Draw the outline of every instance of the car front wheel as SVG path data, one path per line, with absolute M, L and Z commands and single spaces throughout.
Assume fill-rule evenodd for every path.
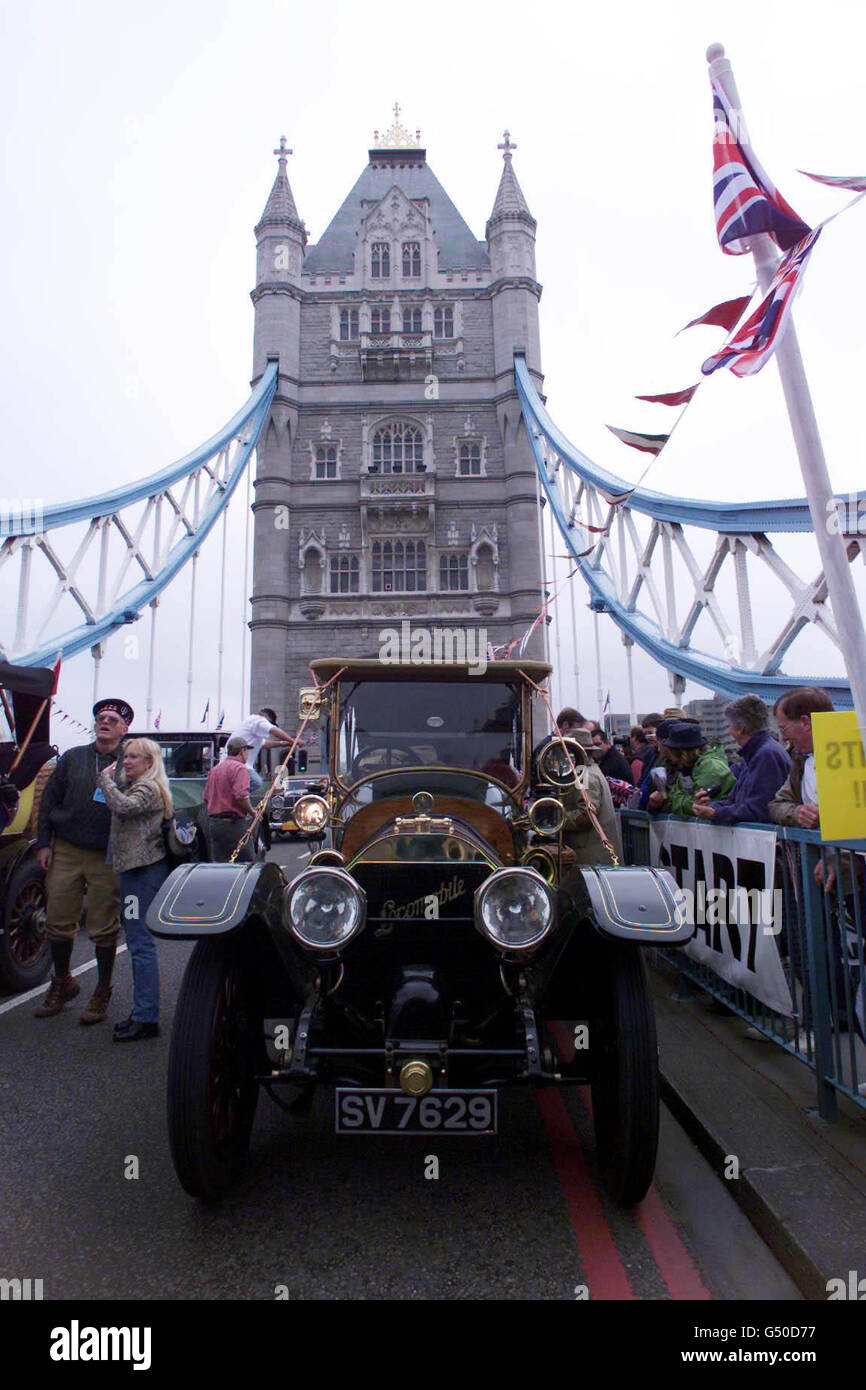
M 17 992 L 37 986 L 45 979 L 50 969 L 51 957 L 46 932 L 46 901 L 45 874 L 33 858 L 25 858 L 12 872 L 6 888 L 3 910 L 3 931 L 0 935 L 0 978 L 10 990 Z
M 197 943 L 186 970 L 177 1004 L 168 1065 L 168 1124 L 171 1152 L 180 1182 L 189 1194 L 212 1202 L 224 1194 L 237 1180 L 247 1154 L 258 1098 L 257 1063 L 261 1032 L 246 975 L 236 952 L 222 943 L 202 940 Z
M 591 1088 L 597 1153 L 604 1187 L 615 1200 L 625 1205 L 635 1205 L 647 1195 L 654 1174 L 658 1142 L 659 1106 L 658 1050 L 653 1007 L 648 988 L 645 966 L 640 948 L 606 942 L 603 955 L 605 967 L 601 969 L 599 1010 L 594 1023 L 600 1035 L 592 1044 L 595 1055 Z

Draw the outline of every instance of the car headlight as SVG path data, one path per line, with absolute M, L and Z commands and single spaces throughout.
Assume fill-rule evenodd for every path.
M 323 829 L 327 822 L 328 816 L 328 809 L 327 802 L 321 797 L 314 795 L 304 795 L 297 800 L 293 808 L 293 815 L 300 830 L 313 833 Z
M 560 789 L 573 787 L 580 782 L 581 776 L 587 776 L 580 770 L 586 767 L 588 761 L 586 752 L 578 741 L 570 737 L 555 737 L 541 750 L 537 760 L 537 772 L 539 780 Z
M 349 874 L 339 869 L 323 867 L 305 871 L 293 880 L 285 890 L 290 931 L 303 945 L 318 951 L 342 950 L 364 927 L 366 916 L 366 898 L 364 892 Z
M 550 888 L 538 872 L 527 868 L 518 869 L 502 868 L 493 873 L 477 891 L 475 899 L 476 926 L 499 948 L 504 951 L 523 952 L 535 948 L 551 929 L 554 919 L 554 901 Z

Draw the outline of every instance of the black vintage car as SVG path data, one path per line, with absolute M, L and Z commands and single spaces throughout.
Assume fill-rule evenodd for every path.
M 147 924 L 159 937 L 196 939 L 177 1005 L 169 1062 L 168 1115 L 173 1162 L 187 1192 L 215 1199 L 235 1181 L 247 1152 L 260 1087 L 297 1111 L 318 1085 L 332 1089 L 336 1134 L 489 1136 L 498 1130 L 500 1097 L 512 1086 L 591 1085 L 599 1164 L 607 1188 L 617 1200 L 631 1204 L 644 1197 L 654 1172 L 658 1118 L 657 1045 L 641 947 L 680 944 L 690 937 L 673 880 L 661 870 L 621 867 L 591 827 L 586 854 L 586 818 L 581 746 L 555 737 L 533 755 L 532 704 L 550 669 L 538 662 L 497 662 L 486 667 L 314 661 L 315 692 L 302 692 L 302 713 L 315 709 L 327 722 L 329 765 L 324 795 L 307 795 L 293 807 L 299 826 L 328 833 L 325 846 L 290 883 L 276 864 L 198 865 L 176 869 L 152 905 Z

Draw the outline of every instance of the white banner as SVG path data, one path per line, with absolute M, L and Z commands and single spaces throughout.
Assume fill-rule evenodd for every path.
M 741 988 L 780 1014 L 791 1018 L 794 1012 L 789 987 L 779 957 L 777 941 L 781 923 L 781 892 L 774 893 L 776 831 L 719 826 L 673 819 L 650 822 L 651 863 L 669 870 L 686 896 L 690 919 L 697 924 L 694 939 L 682 950 L 734 986 Z

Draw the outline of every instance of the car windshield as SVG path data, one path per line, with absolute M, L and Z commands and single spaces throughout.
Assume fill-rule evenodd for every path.
M 166 774 L 168 778 L 198 777 L 206 777 L 213 764 L 213 745 L 210 740 L 160 738 L 155 738 L 161 750 Z
M 351 784 L 376 773 L 412 766 L 443 766 L 481 773 L 510 787 L 518 783 L 521 766 L 520 689 L 518 684 L 444 681 L 405 682 L 395 680 L 346 683 L 341 689 L 337 769 L 343 781 Z

